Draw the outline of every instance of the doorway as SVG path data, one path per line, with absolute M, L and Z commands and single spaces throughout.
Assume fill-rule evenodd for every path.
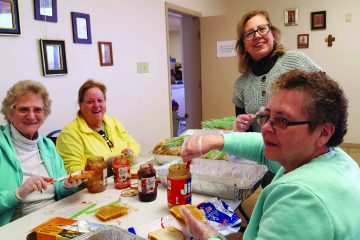
M 183 8 L 181 12 L 173 6 L 167 8 L 168 38 L 168 56 L 171 87 L 170 92 L 170 107 L 175 99 L 179 106 L 177 113 L 173 112 L 172 119 L 173 132 L 172 134 L 173 138 L 187 129 L 197 129 L 201 128 L 202 113 L 201 102 L 201 66 L 200 43 L 200 20 L 198 16 L 190 15 Z M 177 114 L 182 118 L 179 122 L 175 119 Z M 188 114 L 188 118 L 184 119 L 185 114 Z

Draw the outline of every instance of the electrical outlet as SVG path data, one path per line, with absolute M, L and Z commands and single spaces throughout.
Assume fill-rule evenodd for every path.
M 149 71 L 149 67 L 147 62 L 137 62 L 137 73 L 148 73 Z
M 346 16 L 346 22 L 351 22 L 352 20 L 352 14 L 351 13 L 347 13 Z

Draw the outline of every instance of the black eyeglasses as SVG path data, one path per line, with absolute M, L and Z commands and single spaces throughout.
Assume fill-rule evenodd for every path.
M 279 118 L 270 119 L 270 117 L 266 115 L 261 115 L 257 117 L 257 122 L 261 125 L 263 126 L 264 125 L 268 122 L 270 122 L 270 124 L 274 129 L 285 130 L 286 130 L 288 126 L 302 125 L 307 124 L 311 124 L 311 121 L 289 121 L 285 119 Z
M 114 147 L 113 146 L 113 145 L 112 141 L 108 138 L 103 130 L 101 130 L 97 132 L 104 138 L 104 139 L 109 147 L 110 148 Z
M 243 39 L 247 40 L 251 40 L 255 37 L 256 33 L 256 32 L 260 34 L 262 36 L 268 33 L 271 27 L 271 25 L 270 24 L 267 24 L 263 25 L 259 25 L 257 28 L 257 29 L 244 32 L 243 35 Z

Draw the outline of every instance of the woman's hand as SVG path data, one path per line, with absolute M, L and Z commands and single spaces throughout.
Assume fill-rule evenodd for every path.
M 18 196 L 22 199 L 26 198 L 26 196 L 35 191 L 39 191 L 46 190 L 47 188 L 48 182 L 52 179 L 48 177 L 38 176 L 30 176 L 17 190 L 17 192 Z
M 253 119 L 256 116 L 253 114 L 242 114 L 238 115 L 233 124 L 233 130 L 236 131 L 240 132 L 244 132 L 248 130 L 252 123 Z
M 181 210 L 185 219 L 186 224 L 184 229 L 188 234 L 196 239 L 201 240 L 208 240 L 206 239 L 213 237 L 221 235 L 214 229 L 210 226 L 196 219 L 192 214 L 190 210 L 185 207 L 182 207 Z
M 66 188 L 71 188 L 79 186 L 83 181 L 82 179 L 75 179 L 71 177 L 71 175 L 69 175 L 69 177 L 66 178 L 63 182 L 63 186 Z
M 198 157 L 208 152 L 213 149 L 222 149 L 224 142 L 223 136 L 221 135 L 208 135 L 204 136 L 198 135 L 193 135 L 195 136 L 190 136 L 185 138 L 180 152 L 180 156 L 181 156 L 184 162 L 188 162 L 192 160 L 193 158 Z

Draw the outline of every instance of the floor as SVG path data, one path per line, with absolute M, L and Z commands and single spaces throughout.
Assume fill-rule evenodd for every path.
M 254 207 L 258 197 L 262 190 L 261 185 L 249 198 L 245 200 L 242 206 L 248 215 L 251 216 L 252 211 Z M 243 234 L 239 232 L 239 233 L 232 234 L 228 236 L 227 237 L 228 240 L 242 240 L 242 236 Z M 246 226 L 247 222 L 243 219 L 242 220 L 242 221 Z M 241 215 L 240 216 L 241 218 Z

